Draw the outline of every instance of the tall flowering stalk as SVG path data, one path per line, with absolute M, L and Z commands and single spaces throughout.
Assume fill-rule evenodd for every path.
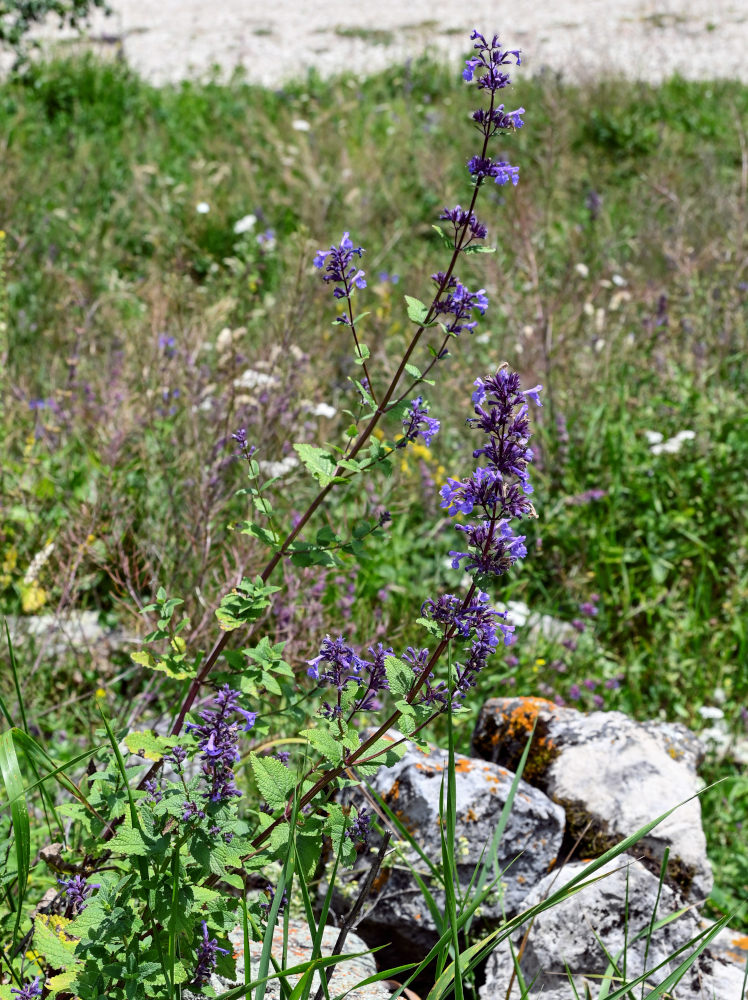
M 365 272 L 358 266 L 365 249 L 355 245 L 346 231 L 339 243 L 317 253 L 314 262 L 326 283 L 334 285 L 333 297 L 346 306 L 335 322 L 352 330 L 357 362 L 363 366 L 363 377 L 357 386 L 365 407 L 369 407 L 357 436 L 350 439 L 341 459 L 335 460 L 319 491 L 284 539 L 273 542 L 274 550 L 256 582 L 263 588 L 337 483 L 346 482 L 367 469 L 371 463 L 362 454 L 386 414 L 403 405 L 447 353 L 450 340 L 471 333 L 490 305 L 484 289 L 470 291 L 455 272 L 461 253 L 482 251 L 488 228 L 475 213 L 478 194 L 484 182 L 517 185 L 518 167 L 490 156 L 490 142 L 523 126 L 524 108 L 508 110 L 499 95 L 510 83 L 509 67 L 520 64 L 519 52 L 502 48 L 496 35 L 490 40 L 475 30 L 471 36 L 474 53 L 467 61 L 463 77 L 487 101 L 471 115 L 482 140 L 479 149 L 466 163 L 473 190 L 468 206 L 445 207 L 440 216 L 448 229 L 443 235 L 452 252 L 446 269 L 431 276 L 436 289 L 429 306 L 407 296 L 408 314 L 416 329 L 386 390 L 374 395 L 367 365 L 368 349 L 360 342 L 352 302 L 354 294 L 366 288 Z M 489 434 L 485 463 L 467 481 L 450 480 L 450 508 L 465 513 L 471 502 L 481 517 L 473 526 L 459 525 L 465 536 L 464 551 L 454 551 L 452 561 L 482 575 L 503 572 L 524 553 L 523 539 L 509 525 L 510 519 L 529 515 L 532 507 L 526 499 L 528 482 L 518 477 L 519 461 L 529 462 L 529 452 L 514 454 L 512 470 L 505 463 L 503 449 L 513 440 L 520 442 L 523 417 L 516 413 L 516 424 L 501 430 L 501 406 L 497 394 L 503 374 L 484 379 L 474 423 Z M 447 645 L 456 637 L 467 644 L 467 655 L 457 677 L 457 696 L 472 685 L 493 647 L 509 640 L 511 627 L 498 612 L 490 608 L 477 584 L 472 585 L 453 621 L 441 623 L 443 633 L 434 651 L 413 651 L 412 667 L 416 680 L 408 699 L 429 698 L 444 705 L 446 696 L 440 684 L 432 682 L 433 669 Z M 355 660 L 341 636 L 338 641 L 328 638 L 316 662 L 321 678 L 341 691 L 352 685 L 368 707 L 384 689 L 384 675 L 374 661 Z M 172 735 L 178 735 L 200 689 L 225 648 L 231 631 L 225 630 L 213 646 L 191 684 L 173 726 Z M 408 403 L 401 440 L 405 445 L 419 434 L 429 441 L 439 427 L 418 395 Z M 410 361 L 427 331 L 441 328 L 442 336 L 437 346 L 430 345 L 430 360 L 420 372 Z M 322 788 L 338 777 L 343 768 L 326 769 L 299 799 L 301 808 L 310 803 Z M 259 849 L 283 816 L 254 837 L 253 846 Z M 373 740 L 369 740 L 346 759 L 363 759 Z M 397 712 L 380 727 L 379 735 L 398 720 Z M 338 698 L 329 708 L 332 716 L 343 710 Z M 253 612 L 246 620 L 249 624 L 259 617 Z

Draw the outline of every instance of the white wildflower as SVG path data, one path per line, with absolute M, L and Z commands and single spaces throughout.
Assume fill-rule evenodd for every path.
M 277 462 L 270 461 L 258 463 L 261 474 L 270 478 L 277 478 L 282 477 L 299 465 L 299 461 L 297 457 L 293 455 L 289 455 Z
M 309 414 L 312 416 L 321 417 L 326 419 L 330 419 L 337 415 L 337 410 L 333 407 L 325 403 L 319 403 L 309 409 Z
M 310 131 L 311 127 L 310 123 L 303 119 L 296 119 L 292 121 L 292 128 L 297 131 L 304 132 Z
M 252 369 L 247 369 L 237 378 L 233 382 L 234 388 L 253 389 L 260 387 L 272 385 L 277 383 L 277 377 Z
M 581 262 L 580 262 L 575 265 L 575 270 L 578 275 L 583 278 L 587 278 L 589 275 L 589 269 L 587 265 Z
M 196 212 L 199 214 L 205 214 L 209 213 L 210 209 L 210 205 L 204 201 L 200 201 L 195 207 Z
M 238 220 L 233 227 L 233 232 L 238 235 L 251 231 L 254 227 L 257 221 L 257 217 L 252 214 L 247 214 Z
M 55 542 L 50 542 L 35 555 L 24 576 L 22 585 L 29 586 L 37 581 L 40 572 L 50 557 L 55 547 Z

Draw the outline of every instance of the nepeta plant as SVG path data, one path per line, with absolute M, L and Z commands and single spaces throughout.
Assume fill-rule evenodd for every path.
M 518 168 L 490 157 L 490 142 L 521 127 L 523 110 L 507 111 L 497 96 L 511 82 L 505 68 L 520 57 L 474 31 L 474 52 L 463 75 L 488 102 L 472 115 L 482 143 L 466 169 L 473 189 L 468 207 L 444 208 L 437 229 L 450 254 L 446 267 L 432 275 L 434 290 L 430 304 L 405 295 L 413 336 L 391 376 L 375 371 L 352 303 L 366 290 L 365 272 L 358 265 L 366 252 L 346 234 L 312 261 L 343 310 L 333 322 L 350 333 L 361 378 L 351 378 L 353 401 L 343 444 L 295 444 L 295 451 L 319 490 L 288 530 L 279 525 L 273 505 L 276 481 L 263 479 L 258 451 L 243 427 L 232 434 L 249 481 L 244 493 L 253 514 L 237 528 L 268 546 L 268 561 L 255 577 L 238 580 L 215 612 L 222 632 L 207 655 L 189 650 L 183 636 L 190 623 L 178 612 L 183 602 L 161 590 L 146 611 L 157 615 L 156 627 L 145 640 L 159 651 L 136 653 L 135 661 L 188 685 L 168 735 L 139 731 L 115 735 L 103 720 L 111 754 L 93 771 L 87 790 L 59 809 L 73 824 L 70 847 L 80 870 L 64 881 L 58 907 L 66 913 L 63 944 L 38 969 L 65 971 L 44 981 L 48 989 L 87 999 L 175 997 L 182 984 L 202 988 L 212 973 L 234 974 L 227 934 L 241 919 L 250 937 L 271 933 L 282 907 L 328 863 L 349 865 L 368 844 L 371 813 L 342 803 L 335 793 L 353 775 L 366 775 L 401 758 L 406 742 L 383 739 L 393 725 L 413 741 L 439 715 L 457 712 L 492 653 L 513 641 L 513 625 L 492 605 L 487 587 L 526 553 L 513 523 L 534 515 L 531 502 L 528 400 L 539 404 L 540 385 L 526 391 L 506 365 L 477 381 L 469 426 L 485 435 L 471 454 L 480 463 L 465 479 L 449 478 L 440 495 L 446 512 L 470 519 L 456 525 L 464 551 L 452 551 L 452 566 L 472 574 L 466 593 L 425 596 L 419 620 L 429 644 L 397 653 L 384 641 L 356 650 L 342 633 L 321 639 L 318 654 L 302 666 L 284 660 L 284 643 L 272 643 L 261 631 L 263 617 L 282 588 L 269 583 L 280 563 L 324 571 L 365 554 L 366 539 L 379 533 L 390 515 L 365 509 L 346 535 L 325 524 L 311 535 L 311 524 L 334 490 L 358 490 L 363 476 L 390 472 L 392 457 L 421 437 L 428 446 L 441 427 L 419 390 L 449 355 L 449 345 L 472 332 L 489 305 L 485 290 L 470 291 L 455 272 L 462 255 L 486 251 L 487 228 L 474 213 L 482 183 L 517 184 Z M 37 982 L 22 987 L 18 921 L 12 944 L 12 971 L 24 995 L 36 995 Z M 255 794 L 249 795 L 239 767 L 249 751 Z M 228 641 L 241 631 L 245 644 L 230 650 Z

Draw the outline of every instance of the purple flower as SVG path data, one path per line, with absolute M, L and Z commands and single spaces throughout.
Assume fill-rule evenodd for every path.
M 582 694 L 581 690 L 577 684 L 572 684 L 569 690 L 569 696 L 572 700 L 576 701 L 580 700 Z
M 469 173 L 476 178 L 476 182 L 481 181 L 485 178 L 492 178 L 498 186 L 502 186 L 510 182 L 515 186 L 519 183 L 519 168 L 505 161 L 495 161 L 489 157 L 474 156 L 467 163 Z
M 574 629 L 581 634 L 585 632 L 587 627 L 585 622 L 580 619 L 576 618 L 572 620 L 571 624 Z
M 275 889 L 272 885 L 268 883 L 264 891 L 267 898 L 267 901 L 260 904 L 260 908 L 264 913 L 265 919 L 269 915 L 275 896 Z M 283 912 L 288 902 L 287 891 L 284 889 L 279 906 L 278 913 L 279 917 Z
M 20 990 L 12 986 L 10 992 L 16 994 L 19 998 L 19 1000 L 33 1000 L 33 998 L 41 996 L 42 992 L 42 987 L 39 983 L 39 976 L 36 976 L 32 983 L 31 981 L 25 984 Z
M 451 515 L 478 513 L 476 523 L 454 526 L 467 537 L 467 551 L 450 551 L 453 569 L 459 568 L 461 561 L 466 560 L 465 568 L 483 574 L 501 575 L 526 554 L 525 536 L 516 534 L 508 521 L 535 515 L 529 496 L 532 492 L 528 469 L 533 454 L 529 446 L 528 398 L 539 404 L 540 385 L 523 391 L 517 374 L 502 366 L 495 375 L 475 380 L 476 391 L 472 395 L 475 415 L 467 423 L 487 436 L 487 443 L 473 451 L 473 457 L 486 459 L 486 464 L 478 467 L 466 481 L 449 479 L 441 491 L 442 505 Z
M 234 783 L 233 765 L 239 759 L 238 742 L 239 725 L 232 716 L 240 715 L 244 720 L 243 731 L 248 731 L 255 723 L 256 713 L 248 712 L 237 703 L 241 693 L 231 689 L 227 683 L 215 696 L 212 709 L 206 709 L 200 713 L 201 724 L 188 723 L 186 728 L 197 735 L 203 765 L 202 770 L 208 784 L 206 796 L 211 802 L 217 803 L 242 795 Z
M 487 228 L 477 218 L 475 214 L 462 209 L 459 204 L 452 209 L 445 208 L 440 216 L 440 220 L 450 221 L 453 224 L 455 232 L 455 241 L 457 240 L 459 231 L 466 227 L 469 234 L 468 238 L 463 244 L 464 247 L 476 239 L 484 239 L 487 234 Z
M 308 661 L 309 667 L 306 673 L 321 683 L 325 683 L 337 688 L 340 693 L 351 683 L 362 684 L 361 672 L 365 662 L 356 655 L 353 649 L 344 642 L 342 635 L 334 640 L 328 635 L 322 642 L 320 654 L 316 657 Z
M 597 708 L 602 708 L 604 705 L 604 697 L 596 693 L 593 697 L 593 702 Z
M 147 799 L 150 803 L 155 804 L 161 801 L 164 796 L 155 779 L 149 779 L 144 782 L 144 788 L 147 793 Z
M 193 980 L 194 985 L 201 986 L 207 982 L 217 963 L 217 956 L 219 952 L 226 955 L 230 954 L 227 950 L 219 947 L 216 938 L 210 939 L 206 922 L 202 920 L 202 941 L 198 944 L 197 958 Z
M 456 336 L 463 330 L 472 331 L 477 325 L 477 321 L 471 318 L 473 310 L 477 310 L 481 315 L 485 314 L 489 302 L 483 288 L 476 292 L 471 292 L 456 278 L 452 275 L 447 281 L 445 272 L 438 272 L 432 275 L 432 281 L 442 290 L 442 294 L 435 307 L 436 314 L 441 316 L 452 315 L 453 319 L 444 323 L 446 331 Z
M 591 602 L 584 602 L 579 605 L 580 613 L 588 617 L 595 617 L 598 613 L 598 609 L 595 604 Z
M 447 684 L 443 681 L 433 685 L 429 676 L 420 691 L 419 699 L 420 703 L 430 706 L 438 706 L 445 707 L 449 701 L 449 693 Z M 416 678 L 420 677 L 427 668 L 431 655 L 429 648 L 417 650 L 409 646 L 401 658 L 411 665 Z
M 87 900 L 95 888 L 100 888 L 100 884 L 90 884 L 80 875 L 76 875 L 68 879 L 57 879 L 60 885 L 67 902 L 73 913 L 77 915 L 84 910 L 87 904 Z
M 503 50 L 500 45 L 498 35 L 494 35 L 490 43 L 475 29 L 471 35 L 477 55 L 466 60 L 466 67 L 463 73 L 463 79 L 467 82 L 472 82 L 476 74 L 483 68 L 486 72 L 478 76 L 477 83 L 477 88 L 489 90 L 492 95 L 498 90 L 502 89 L 510 84 L 510 76 L 499 68 L 513 63 L 519 66 L 521 62 L 519 50 Z
M 328 251 L 319 250 L 314 259 L 314 266 L 319 269 L 325 268 L 325 272 L 322 279 L 326 282 L 334 282 L 337 286 L 332 293 L 336 299 L 350 298 L 356 286 L 360 289 L 366 288 L 365 272 L 357 267 L 353 261 L 355 255 L 361 257 L 365 251 L 360 247 L 354 247 L 348 232 L 345 232 L 339 246 L 331 246 Z M 348 323 L 348 319 L 343 316 L 338 318 L 337 322 Z
M 366 807 L 362 806 L 358 811 L 356 818 L 351 824 L 346 831 L 346 836 L 355 841 L 360 841 L 365 849 L 368 849 L 371 823 L 371 817 L 367 812 Z
M 415 440 L 420 433 L 426 445 L 430 446 L 432 439 L 438 432 L 440 428 L 440 420 L 428 417 L 428 405 L 423 403 L 423 397 L 419 396 L 411 401 L 410 408 L 402 422 L 405 436 L 397 443 L 398 448 L 406 447 L 407 443 Z

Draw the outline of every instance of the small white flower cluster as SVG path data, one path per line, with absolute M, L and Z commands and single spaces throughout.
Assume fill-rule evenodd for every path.
M 262 461 L 258 463 L 260 472 L 265 476 L 271 479 L 282 477 L 299 465 L 299 459 L 294 455 L 289 455 L 279 461 Z
M 253 369 L 247 369 L 238 377 L 233 382 L 234 387 L 245 389 L 253 389 L 278 383 L 278 377 Z
M 676 454 L 681 450 L 682 444 L 686 441 L 694 440 L 696 436 L 692 430 L 684 430 L 679 432 L 674 436 L 668 440 L 664 440 L 664 435 L 658 431 L 645 430 L 644 434 L 650 446 L 650 451 L 653 455 L 670 454 Z
M 28 586 L 37 581 L 40 572 L 50 557 L 55 547 L 55 542 L 49 542 L 46 546 L 37 553 L 28 568 L 23 579 L 23 585 Z

